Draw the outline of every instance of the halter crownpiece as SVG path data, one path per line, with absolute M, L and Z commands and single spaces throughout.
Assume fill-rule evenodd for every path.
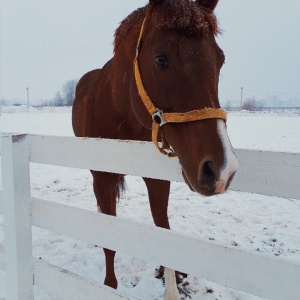
M 140 32 L 137 44 L 136 51 L 136 56 L 134 60 L 134 71 L 137 88 L 140 96 L 144 104 L 152 118 L 152 141 L 157 148 L 161 153 L 170 157 L 177 156 L 175 152 L 171 149 L 169 145 L 166 147 L 160 147 L 158 143 L 158 136 L 160 127 L 167 123 L 182 123 L 210 119 L 220 119 L 227 120 L 227 114 L 224 110 L 220 109 L 211 108 L 207 108 L 195 110 L 184 113 L 165 113 L 161 110 L 155 107 L 151 99 L 147 93 L 144 87 L 139 68 L 138 59 L 140 48 L 141 41 L 144 29 L 145 22 L 147 17 L 147 14 L 143 21 Z

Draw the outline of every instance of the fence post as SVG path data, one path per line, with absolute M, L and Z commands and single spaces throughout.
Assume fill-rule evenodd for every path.
M 30 138 L 26 135 L 16 135 L 2 134 L 2 167 L 4 214 L 4 234 L 5 256 L 6 274 L 7 300 L 29 300 L 33 299 L 33 277 L 32 254 L 31 212 L 29 158 L 30 156 Z

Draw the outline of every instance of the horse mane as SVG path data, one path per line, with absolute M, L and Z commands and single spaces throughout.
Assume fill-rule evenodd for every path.
M 215 35 L 219 34 L 221 31 L 218 25 L 217 18 L 213 12 L 200 6 L 200 5 L 191 0 L 180 0 L 176 1 L 172 0 L 167 0 L 162 4 L 151 7 L 151 12 L 155 15 L 157 22 L 157 28 L 161 30 L 173 30 L 191 37 L 195 37 L 204 36 L 211 32 Z M 149 5 L 138 9 L 133 12 L 121 22 L 115 33 L 114 52 L 116 52 L 120 44 L 132 28 L 141 26 L 142 21 L 145 17 Z
M 116 53 L 118 47 L 126 36 L 127 36 L 129 32 L 134 26 L 139 27 L 141 26 L 142 21 L 146 14 L 147 5 L 134 11 L 123 20 L 120 24 L 120 25 L 115 32 L 114 49 L 114 53 Z

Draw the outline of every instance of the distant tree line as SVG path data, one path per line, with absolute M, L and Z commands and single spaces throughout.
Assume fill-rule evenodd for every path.
M 54 97 L 54 100 L 55 106 L 72 106 L 74 101 L 75 97 L 76 86 L 78 82 L 78 80 L 70 80 L 63 84 L 61 91 L 57 91 L 57 92 Z
M 256 100 L 253 96 L 252 98 L 248 98 L 244 100 L 240 109 L 250 111 L 258 111 L 262 110 L 264 106 L 263 107 L 263 102 L 261 101 Z M 232 109 L 233 107 L 230 101 L 227 101 L 224 107 L 227 111 L 233 110 Z
M 263 105 L 261 101 L 258 101 L 254 98 L 249 98 L 247 99 L 243 102 L 242 107 L 243 110 L 254 111 L 260 111 L 263 107 Z

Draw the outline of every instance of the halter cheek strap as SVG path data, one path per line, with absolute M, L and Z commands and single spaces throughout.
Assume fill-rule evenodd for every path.
M 142 24 L 140 32 L 136 49 L 136 56 L 134 60 L 134 71 L 137 88 L 140 96 L 143 102 L 149 113 L 152 117 L 152 140 L 154 144 L 161 153 L 168 156 L 173 157 L 177 154 L 171 149 L 169 145 L 166 147 L 160 147 L 158 143 L 158 139 L 159 131 L 160 127 L 167 123 L 182 123 L 202 120 L 211 119 L 220 119 L 227 120 L 227 114 L 223 109 L 208 108 L 190 111 L 185 113 L 165 113 L 161 110 L 155 107 L 151 99 L 147 93 L 144 87 L 139 68 L 138 59 L 139 52 L 142 35 L 144 30 L 145 18 Z

